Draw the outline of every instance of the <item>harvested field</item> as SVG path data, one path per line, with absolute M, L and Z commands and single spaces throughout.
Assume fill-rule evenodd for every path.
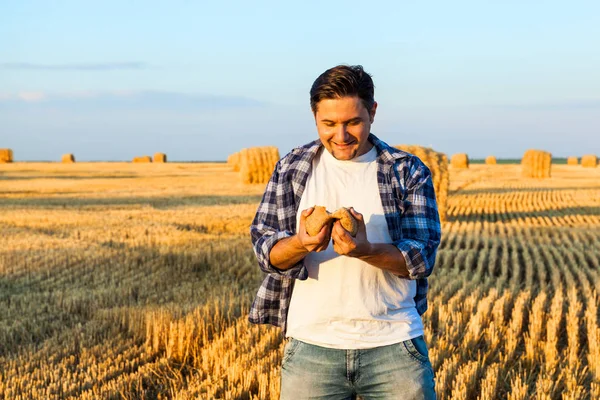
M 183 398 L 278 399 L 282 342 L 278 329 L 248 325 L 246 313 L 262 278 L 251 247 L 248 228 L 263 192 L 264 184 L 244 184 L 228 164 L 166 164 L 159 169 L 130 163 L 79 163 L 71 165 L 56 163 L 13 163 L 0 166 L 0 387 L 0 398 L 14 399 Z M 423 318 L 439 399 L 518 399 L 541 398 L 600 399 L 600 168 L 575 168 L 565 165 L 552 165 L 552 176 L 544 180 L 522 177 L 522 166 L 471 164 L 468 169 L 450 169 L 446 219 L 435 269 L 430 279 L 429 309 Z

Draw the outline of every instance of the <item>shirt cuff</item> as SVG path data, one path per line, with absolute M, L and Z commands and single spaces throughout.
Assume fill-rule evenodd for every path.
M 302 261 L 299 261 L 298 263 L 286 270 L 281 270 L 275 267 L 270 261 L 270 253 L 275 244 L 280 240 L 293 236 L 292 232 L 286 231 L 280 231 L 268 237 L 262 244 L 262 250 L 265 257 L 266 270 L 272 273 L 283 276 L 293 278 L 297 278 L 303 280 L 308 277 L 307 270 Z
M 407 269 L 409 273 L 409 278 L 413 280 L 424 278 L 427 274 L 427 261 L 423 255 L 423 243 L 419 241 L 410 239 L 404 239 L 397 244 L 396 246 L 402 254 L 405 260 Z

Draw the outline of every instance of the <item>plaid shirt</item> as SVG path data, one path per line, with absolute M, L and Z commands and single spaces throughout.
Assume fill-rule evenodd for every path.
M 427 278 L 432 272 L 441 235 L 438 211 L 430 171 L 417 156 L 393 148 L 370 133 L 369 140 L 377 149 L 377 178 L 381 200 L 391 239 L 404 257 L 411 279 L 416 280 L 417 286 L 415 301 L 417 312 L 421 315 L 427 310 Z M 280 327 L 285 332 L 289 307 L 295 279 L 307 280 L 308 271 L 302 260 L 288 270 L 279 270 L 270 263 L 270 251 L 278 241 L 295 234 L 298 206 L 312 168 L 312 162 L 322 145 L 319 139 L 300 147 L 295 148 L 278 162 L 268 184 L 250 228 L 252 244 L 261 270 L 267 273 L 250 310 L 249 321 L 253 323 L 270 324 Z

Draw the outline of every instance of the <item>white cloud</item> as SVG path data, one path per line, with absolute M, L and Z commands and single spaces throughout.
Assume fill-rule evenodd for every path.
M 56 64 L 49 64 L 27 63 L 20 62 L 12 63 L 0 63 L 0 69 L 28 71 L 37 71 L 41 70 L 52 71 L 97 71 L 120 70 L 137 70 L 147 68 L 147 64 L 143 62 L 133 61 L 127 62 L 99 63 L 78 63 Z
M 0 104 L 18 107 L 51 107 L 68 111 L 75 110 L 97 110 L 101 109 L 124 110 L 157 110 L 183 112 L 195 112 L 234 109 L 251 109 L 268 105 L 262 101 L 242 96 L 230 96 L 196 93 L 157 91 L 112 90 L 108 91 L 82 91 L 60 92 L 26 91 L 15 93 L 5 93 L 0 95 Z
M 46 94 L 42 92 L 18 92 L 16 96 L 17 98 L 22 100 L 26 102 L 37 102 L 42 100 L 46 98 Z

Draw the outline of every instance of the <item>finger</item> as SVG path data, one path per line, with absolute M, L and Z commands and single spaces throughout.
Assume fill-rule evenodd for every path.
M 332 224 L 329 222 L 324 225 L 323 226 L 320 231 L 319 234 L 323 233 L 327 234 L 326 235 L 330 233 L 331 231 Z
M 337 254 L 341 255 L 345 255 L 346 254 L 345 247 L 339 244 L 338 243 L 335 247 L 334 245 L 334 250 Z
M 364 216 L 360 213 L 359 213 L 352 207 L 351 206 L 350 210 L 352 214 L 358 222 L 358 232 L 361 232 L 361 237 L 363 232 L 366 236 L 366 225 L 364 221 Z
M 314 207 L 310 207 L 310 208 L 303 210 L 301 214 L 301 217 L 305 218 L 312 214 Z
M 344 229 L 339 220 L 336 220 L 334 224 L 333 223 L 332 232 L 338 233 L 336 234 L 340 235 L 342 232 L 343 234 Z
M 323 250 L 327 249 L 331 241 L 331 237 L 328 235 L 322 242 L 317 245 L 318 247 L 323 249 Z
M 314 246 L 314 247 L 318 246 L 323 243 L 323 239 L 321 239 L 319 235 L 315 236 L 310 236 L 306 235 L 308 236 L 305 239 L 305 244 L 310 246 Z
M 313 211 L 315 207 L 310 207 L 310 208 L 303 210 L 301 213 L 298 232 L 302 232 L 304 235 L 308 235 L 306 231 L 305 225 L 306 219 Z
M 350 209 L 351 214 L 357 219 L 357 220 L 362 221 L 364 220 L 363 215 L 355 210 L 352 206 Z
M 340 254 L 339 246 L 338 244 L 334 244 L 333 247 L 334 252 L 338 254 Z
M 330 234 L 330 230 L 326 224 L 325 226 L 323 226 L 320 232 L 315 236 L 314 237 L 316 241 L 320 243 L 324 241 L 328 241 Z
M 351 237 L 349 232 L 341 225 L 341 222 L 337 221 L 336 222 L 334 228 L 334 232 L 332 232 L 332 236 L 335 233 L 337 240 L 341 242 L 347 242 L 350 238 Z
M 336 222 L 332 227 L 331 232 L 331 236 L 333 240 L 340 241 L 340 226 L 339 228 L 338 223 L 336 220 Z M 343 228 L 342 229 L 343 231 Z
M 327 242 L 328 243 L 324 243 L 318 246 L 316 251 L 321 252 L 321 251 L 325 251 L 328 247 L 329 243 Z

